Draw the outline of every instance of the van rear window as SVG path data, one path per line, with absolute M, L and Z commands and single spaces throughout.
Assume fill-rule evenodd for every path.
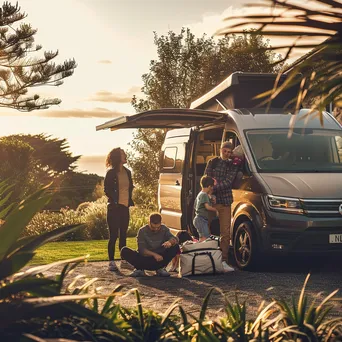
M 164 153 L 162 165 L 163 169 L 172 169 L 174 168 L 176 163 L 177 147 L 166 147 Z
M 342 131 L 337 130 L 313 129 L 306 129 L 294 130 L 290 137 L 288 129 L 282 129 L 276 130 L 250 130 L 245 133 L 256 165 L 261 172 L 342 172 Z

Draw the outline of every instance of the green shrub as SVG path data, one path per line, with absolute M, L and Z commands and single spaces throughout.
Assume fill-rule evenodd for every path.
M 109 234 L 106 220 L 107 210 L 107 202 L 105 198 L 102 198 L 94 202 L 88 202 L 84 203 L 76 210 L 65 208 L 62 209 L 58 212 L 43 211 L 35 215 L 27 226 L 23 234 L 24 237 L 40 235 L 42 233 L 51 231 L 61 226 L 76 224 L 84 224 L 83 228 L 71 233 L 67 234 L 59 239 L 65 241 L 95 240 L 108 239 Z M 148 223 L 148 217 L 150 213 L 148 209 L 136 206 L 138 207 L 130 207 L 130 220 L 127 234 L 130 238 L 136 236 L 139 228 Z
M 99 202 L 92 202 L 87 208 L 82 211 L 82 216 L 86 225 L 86 235 L 87 233 L 86 239 L 93 240 L 97 240 L 108 239 L 109 235 L 107 223 L 106 219 L 107 211 L 107 204 Z
M 36 214 L 29 223 L 26 227 L 22 235 L 24 237 L 41 235 L 43 233 L 52 231 L 58 227 L 75 224 L 80 224 L 85 223 L 82 215 L 76 211 L 69 209 L 65 208 L 58 212 L 43 211 Z M 80 230 L 69 234 L 67 234 L 57 240 L 69 241 L 84 240 L 87 236 L 84 228 Z
M 139 229 L 140 228 L 148 223 L 148 218 L 151 212 L 147 209 L 136 206 L 137 207 L 132 207 L 130 210 L 130 218 L 129 227 L 127 232 L 127 236 L 130 237 L 134 237 L 136 236 Z
M 134 190 L 133 195 L 133 200 L 135 204 L 135 206 L 146 209 L 146 210 L 151 212 L 156 211 L 157 211 L 158 206 L 157 201 L 157 194 L 154 188 L 151 187 L 145 188 L 137 186 Z

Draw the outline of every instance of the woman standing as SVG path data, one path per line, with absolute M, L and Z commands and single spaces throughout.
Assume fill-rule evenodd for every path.
M 104 182 L 104 190 L 108 199 L 107 210 L 107 222 L 109 229 L 109 239 L 108 246 L 109 268 L 110 271 L 119 271 L 114 261 L 115 247 L 116 241 L 119 236 L 119 250 L 126 246 L 126 237 L 129 221 L 129 207 L 134 205 L 132 198 L 133 185 L 131 173 L 124 165 L 127 161 L 126 153 L 120 148 L 114 148 L 109 153 L 106 159 L 106 167 L 108 168 Z

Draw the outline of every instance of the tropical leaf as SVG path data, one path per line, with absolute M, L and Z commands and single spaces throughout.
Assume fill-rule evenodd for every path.
M 31 278 L 29 279 L 25 279 L 19 280 L 13 283 L 9 283 L 4 286 L 0 287 L 0 299 L 4 299 L 17 294 L 21 292 L 29 292 L 32 290 L 36 290 L 41 287 L 43 286 L 47 286 L 56 284 L 56 281 L 52 279 L 44 278 Z
M 304 103 L 311 107 L 310 115 L 318 112 L 322 119 L 322 113 L 332 102 L 338 107 L 342 107 L 342 91 L 341 78 L 342 66 L 341 62 L 342 58 L 342 2 L 335 0 L 315 0 L 308 2 L 277 0 L 264 0 L 263 2 L 246 5 L 250 7 L 258 7 L 257 11 L 265 12 L 268 14 L 248 14 L 241 16 L 233 16 L 226 18 L 228 26 L 219 31 L 218 35 L 224 35 L 244 33 L 247 27 L 253 26 L 256 30 L 251 33 L 280 38 L 287 38 L 288 43 L 266 48 L 268 50 L 286 49 L 285 57 L 278 62 L 286 62 L 294 51 L 299 49 L 312 50 L 285 68 L 280 72 L 287 73 L 290 77 L 300 73 L 305 81 L 298 95 L 297 102 L 297 108 Z M 281 88 L 290 87 L 289 83 Z M 277 86 L 274 92 L 279 92 Z M 266 100 L 271 101 L 269 95 Z M 263 98 L 268 94 L 262 94 Z
M 23 253 L 18 253 L 9 258 L 7 258 L 3 259 L 0 263 L 0 279 L 4 279 L 14 274 L 20 270 L 34 257 L 35 253 L 31 252 L 25 252 Z
M 37 266 L 32 267 L 26 270 L 19 273 L 14 274 L 11 278 L 11 281 L 33 276 L 38 274 L 42 274 L 52 268 L 63 265 L 75 262 L 82 261 L 86 261 L 89 256 L 90 255 L 86 255 L 86 256 L 59 261 L 45 265 Z
M 23 202 L 14 209 L 6 219 L 5 223 L 1 226 L 0 231 L 0 261 L 5 258 L 12 245 L 17 241 L 20 235 L 27 225 L 31 220 L 35 214 L 43 208 L 51 199 L 52 195 L 44 195 L 44 189 L 37 192 L 25 201 Z
M 205 297 L 203 301 L 202 306 L 200 311 L 199 320 L 202 321 L 206 318 L 205 317 L 209 301 L 213 291 L 215 290 L 215 288 L 211 288 Z
M 101 315 L 107 315 L 113 311 L 113 309 L 112 304 L 115 298 L 115 296 L 109 296 L 106 301 L 101 311 Z M 121 291 L 123 287 L 122 285 L 119 285 L 115 287 L 115 288 L 112 292 L 112 294 L 114 294 Z

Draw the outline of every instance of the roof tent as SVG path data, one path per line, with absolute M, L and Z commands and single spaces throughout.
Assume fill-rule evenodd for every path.
M 256 73 L 251 73 L 235 72 L 210 91 L 198 99 L 192 102 L 190 106 L 191 109 L 198 109 L 216 111 L 221 111 L 227 109 L 254 108 L 267 107 L 267 104 L 261 105 L 265 98 L 259 99 L 254 99 L 257 95 L 273 89 L 278 74 Z M 271 103 L 270 108 L 285 108 L 289 101 L 297 96 L 300 82 L 298 81 L 295 85 L 286 90 L 282 91 Z M 278 83 L 278 86 L 282 84 L 286 79 L 287 75 L 282 75 Z M 300 75 L 298 75 L 298 80 L 300 80 Z

